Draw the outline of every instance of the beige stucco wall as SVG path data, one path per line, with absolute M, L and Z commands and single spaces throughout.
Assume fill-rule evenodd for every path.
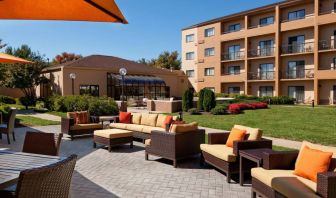
M 334 99 L 336 100 L 334 97 L 334 92 L 333 87 L 336 86 L 336 80 L 323 80 L 319 81 L 319 92 L 320 102 L 323 104 L 336 104 L 333 100 Z
M 291 86 L 304 86 L 305 103 L 311 103 L 312 100 L 314 100 L 314 83 L 311 79 L 310 81 L 289 81 L 281 82 L 281 95 L 288 95 L 288 87 Z
M 182 45 L 182 50 L 181 54 L 182 64 L 181 70 L 183 70 L 186 74 L 186 70 L 194 70 L 194 77 L 187 78 L 189 79 L 189 81 L 196 91 L 197 89 L 197 81 L 198 77 L 197 72 L 197 63 L 196 65 L 198 58 L 197 53 L 197 45 L 198 39 L 197 32 L 197 28 L 193 28 L 195 29 L 190 29 L 183 31 L 182 32 L 182 37 L 181 41 Z M 186 53 L 189 52 L 194 52 L 194 60 L 186 60 Z M 195 41 L 186 43 L 186 35 L 191 35 L 189 34 L 194 34 L 194 40 Z

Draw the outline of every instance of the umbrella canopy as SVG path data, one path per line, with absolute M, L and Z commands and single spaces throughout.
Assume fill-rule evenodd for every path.
M 23 63 L 21 64 L 28 63 L 33 63 L 33 62 L 20 58 L 7 54 L 3 53 L 0 53 L 0 63 Z
M 116 4 L 113 0 L 0 0 L 0 19 L 7 19 L 30 20 L 58 20 L 81 21 L 108 22 L 118 22 L 122 23 L 127 24 L 127 20 L 126 20 Z

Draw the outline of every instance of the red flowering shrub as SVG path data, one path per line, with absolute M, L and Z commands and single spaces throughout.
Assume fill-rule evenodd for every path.
M 230 104 L 228 107 L 228 111 L 233 114 L 237 114 L 240 113 L 241 110 L 239 104 Z
M 268 108 L 268 107 L 267 103 L 261 102 L 255 102 L 257 103 L 253 103 L 247 104 L 249 103 L 230 104 L 230 106 L 229 104 L 228 111 L 233 114 L 237 114 L 241 112 L 240 111 L 244 110 L 248 110 L 250 109 L 252 110 L 257 109 L 261 109 Z

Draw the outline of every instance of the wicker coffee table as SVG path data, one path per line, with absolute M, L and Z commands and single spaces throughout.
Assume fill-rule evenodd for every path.
M 108 151 L 111 152 L 111 148 L 114 146 L 125 144 L 130 144 L 130 148 L 133 148 L 133 134 L 131 131 L 119 129 L 106 129 L 102 130 L 98 130 L 94 131 L 93 146 L 95 149 L 97 145 L 97 143 L 100 144 L 107 146 L 108 146 Z
M 260 149 L 254 149 L 242 150 L 239 152 L 240 158 L 240 176 L 239 181 L 241 186 L 243 186 L 244 182 L 244 174 L 247 172 L 245 171 L 244 173 L 245 168 L 243 168 L 247 165 L 251 166 L 251 162 L 253 162 L 255 163 L 255 167 L 261 167 L 263 162 L 263 153 L 267 152 L 265 153 L 275 152 L 271 149 L 264 148 Z

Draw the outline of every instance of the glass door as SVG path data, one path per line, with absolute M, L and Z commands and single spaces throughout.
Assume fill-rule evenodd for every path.
M 274 65 L 270 63 L 266 63 L 268 64 L 260 64 L 259 71 L 259 75 L 261 80 L 273 80 L 274 78 Z
M 273 47 L 273 40 L 268 40 L 264 41 L 260 41 L 259 44 L 259 55 L 262 56 L 269 56 L 273 55 L 272 51 Z
M 289 86 L 288 89 L 288 96 L 294 98 L 295 98 L 298 103 L 304 103 L 304 86 Z
M 336 85 L 334 85 L 333 88 L 333 104 L 336 104 Z
M 288 40 L 288 45 L 289 43 L 288 50 L 291 53 L 297 53 L 304 52 L 305 37 L 304 35 L 300 35 L 300 36 L 289 37 Z
M 229 59 L 232 60 L 238 59 L 240 57 L 239 52 L 240 54 L 240 45 L 231 45 L 233 46 L 229 46 L 228 50 L 229 54 Z
M 288 65 L 287 78 L 289 79 L 293 79 L 304 78 L 305 72 L 305 62 L 303 61 L 291 61 L 287 63 L 289 64 Z

